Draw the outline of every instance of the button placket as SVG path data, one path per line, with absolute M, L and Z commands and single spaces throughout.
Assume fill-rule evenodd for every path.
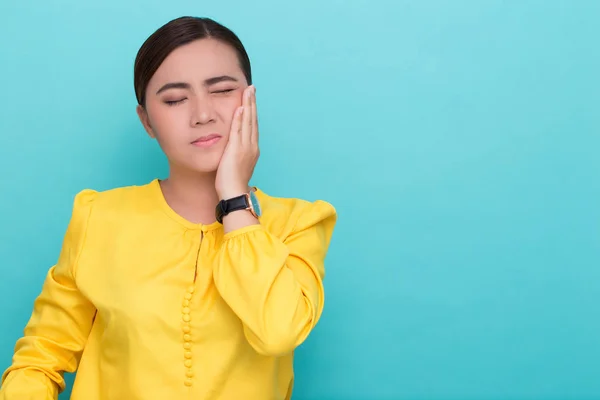
M 191 325 L 190 302 L 195 291 L 193 286 L 190 286 L 185 294 L 182 306 L 182 321 L 183 343 L 183 352 L 184 358 L 183 362 L 186 369 L 184 384 L 190 388 L 193 384 L 193 361 L 192 346 Z

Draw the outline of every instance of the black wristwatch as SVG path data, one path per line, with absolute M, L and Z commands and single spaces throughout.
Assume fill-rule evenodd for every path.
M 251 212 L 253 216 L 257 218 L 261 216 L 261 208 L 253 189 L 248 193 L 228 199 L 221 200 L 217 205 L 215 212 L 217 221 L 222 224 L 225 216 L 234 211 L 243 210 L 247 210 Z

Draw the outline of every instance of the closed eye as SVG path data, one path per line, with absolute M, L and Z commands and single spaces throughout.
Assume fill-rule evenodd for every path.
M 231 92 L 235 90 L 236 89 L 223 89 L 225 90 L 214 91 L 211 93 L 218 94 L 222 94 Z
M 173 106 L 179 104 L 186 100 L 186 98 L 182 98 L 184 99 L 174 100 L 166 100 L 164 101 L 166 105 Z

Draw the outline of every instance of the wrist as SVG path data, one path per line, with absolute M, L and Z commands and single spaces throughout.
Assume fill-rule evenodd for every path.
M 245 186 L 235 186 L 218 191 L 219 200 L 227 200 L 244 194 L 249 192 L 250 189 L 249 189 L 247 185 Z
M 235 190 L 229 190 L 220 192 L 218 196 L 222 197 L 216 207 L 215 212 L 217 222 L 224 223 L 225 218 L 231 220 L 231 218 L 226 218 L 228 215 L 233 214 L 237 215 L 232 220 L 245 221 L 249 223 L 256 223 L 258 218 L 262 213 L 259 200 L 253 188 L 247 187 L 244 189 L 240 188 Z M 247 213 L 239 213 L 236 211 L 247 211 Z M 249 216 L 252 218 L 247 218 Z

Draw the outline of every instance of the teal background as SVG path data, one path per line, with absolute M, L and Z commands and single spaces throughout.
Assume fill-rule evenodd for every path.
M 261 118 L 262 155 L 253 181 L 270 194 L 328 200 L 338 208 L 339 220 L 328 258 L 327 302 L 323 320 L 297 355 L 296 400 L 471 399 L 600 399 L 600 178 L 600 77 L 600 2 L 591 0 L 322 1 L 283 2 L 274 0 L 202 2 L 188 0 L 18 1 L 0 2 L 0 167 L 3 179 L 0 201 L 0 302 L 1 306 L 0 369 L 8 367 L 15 340 L 20 336 L 46 271 L 57 258 L 75 193 L 84 188 L 102 189 L 145 182 L 166 175 L 166 164 L 156 144 L 147 137 L 136 117 L 132 78 L 133 57 L 144 39 L 164 22 L 181 15 L 211 16 L 239 33 L 252 58 Z

